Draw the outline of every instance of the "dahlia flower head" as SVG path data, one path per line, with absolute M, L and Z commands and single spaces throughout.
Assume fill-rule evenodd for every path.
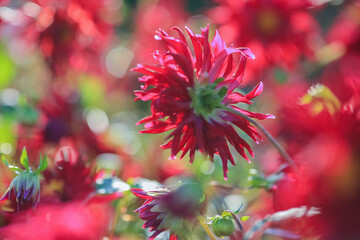
M 255 113 L 240 108 L 234 105 L 238 103 L 252 104 L 251 100 L 262 92 L 263 86 L 262 81 L 249 93 L 244 95 L 235 90 L 242 81 L 247 60 L 256 58 L 249 48 L 243 48 L 227 47 L 217 31 L 211 43 L 209 41 L 209 26 L 201 30 L 201 35 L 194 34 L 190 29 L 186 28 L 194 51 L 193 55 L 182 31 L 177 27 L 171 28 L 178 33 L 178 38 L 170 36 L 160 28 L 154 38 L 163 42 L 167 50 L 165 53 L 161 54 L 156 50 L 153 55 L 157 61 L 158 65 L 139 65 L 132 70 L 145 74 L 138 80 L 143 83 L 141 90 L 135 91 L 136 100 L 151 101 L 151 115 L 139 121 L 138 124 L 144 124 L 145 129 L 140 133 L 160 133 L 173 130 L 166 139 L 167 143 L 161 146 L 166 149 L 170 147 L 172 159 L 182 150 L 181 159 L 189 152 L 191 164 L 194 160 L 195 152 L 199 151 L 212 159 L 215 154 L 219 154 L 223 164 L 224 179 L 227 179 L 228 160 L 235 166 L 235 162 L 229 148 L 228 143 L 230 143 L 240 155 L 249 161 L 248 157 L 245 152 L 245 148 L 250 155 L 254 156 L 249 144 L 239 135 L 235 127 L 239 128 L 257 143 L 262 139 L 256 129 L 251 125 L 249 121 L 233 112 L 238 112 L 250 118 L 262 119 L 274 118 L 274 115 Z

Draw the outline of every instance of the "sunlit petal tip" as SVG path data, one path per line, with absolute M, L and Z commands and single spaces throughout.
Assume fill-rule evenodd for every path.
M 242 52 L 247 58 L 252 59 L 256 59 L 255 54 L 250 50 L 252 49 L 246 48 L 240 48 Z

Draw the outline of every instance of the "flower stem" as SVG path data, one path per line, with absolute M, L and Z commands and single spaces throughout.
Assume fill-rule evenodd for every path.
M 209 227 L 204 219 L 201 215 L 197 215 L 197 217 L 200 223 L 209 237 L 210 237 L 211 240 L 217 240 L 216 238 L 211 231 Z
M 227 210 L 227 212 L 229 212 L 232 216 L 239 228 L 242 234 L 244 233 L 244 229 L 242 225 L 239 220 L 233 212 Z
M 275 138 L 259 123 L 255 121 L 255 120 L 236 110 L 228 106 L 223 106 L 224 109 L 241 117 L 247 120 L 254 125 L 264 133 L 264 134 L 274 146 L 287 163 L 289 163 L 291 167 L 292 167 L 296 174 L 299 174 L 299 171 L 295 163 L 289 155 Z

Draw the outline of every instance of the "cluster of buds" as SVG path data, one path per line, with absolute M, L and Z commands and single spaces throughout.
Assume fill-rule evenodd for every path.
M 36 207 L 40 200 L 40 183 L 38 175 L 44 170 L 47 168 L 47 159 L 46 155 L 42 158 L 40 155 L 40 163 L 37 169 L 33 171 L 29 164 L 26 148 L 24 147 L 21 155 L 20 162 L 25 169 L 22 169 L 14 165 L 10 165 L 7 160 L 3 159 L 3 161 L 9 169 L 13 170 L 17 175 L 12 181 L 9 187 L 5 193 L 1 198 L 0 201 L 9 200 L 15 200 L 17 204 L 17 209 L 18 211 L 26 209 L 29 206 Z

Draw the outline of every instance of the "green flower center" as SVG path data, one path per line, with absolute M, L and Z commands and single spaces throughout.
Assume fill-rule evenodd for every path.
M 194 114 L 203 116 L 207 121 L 212 114 L 213 114 L 216 109 L 221 108 L 222 108 L 222 102 L 228 90 L 224 87 L 219 90 L 216 90 L 217 83 L 211 83 L 213 84 L 203 85 L 198 85 L 193 88 L 189 89 L 189 94 L 192 100 L 191 106 L 194 110 Z

